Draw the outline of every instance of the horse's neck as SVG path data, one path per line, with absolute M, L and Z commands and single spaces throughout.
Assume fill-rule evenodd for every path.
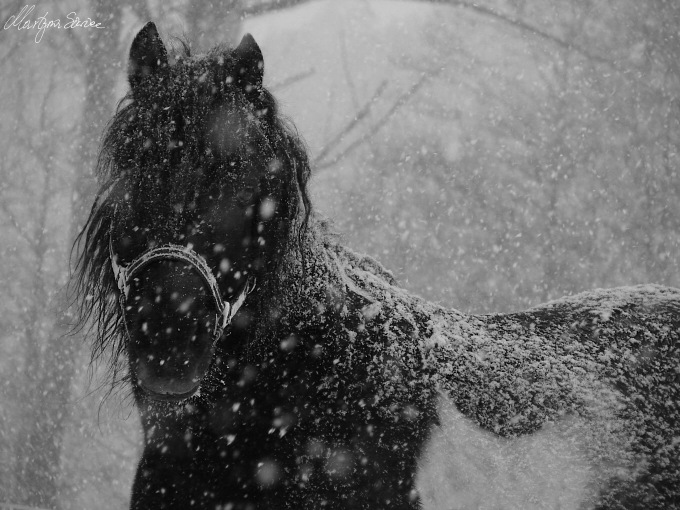
M 412 324 L 418 332 L 416 336 L 423 341 L 431 334 L 432 324 L 436 324 L 443 320 L 448 323 L 468 320 L 467 315 L 452 309 L 444 309 L 408 292 L 400 287 L 392 273 L 370 256 L 359 254 L 341 244 L 322 224 L 312 223 L 303 236 L 299 250 L 290 250 L 282 262 L 280 276 L 277 285 L 280 290 L 276 304 L 282 313 L 283 323 L 323 324 L 327 326 L 335 320 L 348 322 L 342 318 L 359 309 L 368 320 L 381 320 L 385 322 L 407 322 Z
M 280 264 L 276 284 L 276 301 L 281 313 L 281 321 L 289 327 L 296 324 L 312 327 L 337 318 L 346 297 L 346 288 L 339 270 L 333 258 L 335 244 L 331 237 L 321 226 L 314 222 L 308 228 L 301 237 L 299 246 L 290 249 Z

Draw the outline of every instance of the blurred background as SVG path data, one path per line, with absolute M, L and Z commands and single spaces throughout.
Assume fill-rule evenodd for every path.
M 42 1 L 24 19 L 68 22 L 68 13 L 100 22 L 104 29 L 48 29 L 20 30 L 11 24 L 26 3 L 2 0 L 0 8 L 0 154 L 0 502 L 52 509 L 127 508 L 130 486 L 141 442 L 136 411 L 123 390 L 111 393 L 101 367 L 90 366 L 87 336 L 67 334 L 71 320 L 66 291 L 71 246 L 92 202 L 96 186 L 92 174 L 102 128 L 126 90 L 127 53 L 133 37 L 148 19 L 156 22 L 164 39 L 185 35 L 196 52 L 220 42 L 237 43 L 244 32 L 252 32 L 265 54 L 265 81 L 307 142 L 314 167 L 312 190 L 317 213 L 329 218 L 348 246 L 376 257 L 411 291 L 443 305 L 474 313 L 514 311 L 581 290 L 647 282 L 678 286 L 680 242 L 680 3 L 672 0 L 322 0 L 107 1 L 95 0 Z

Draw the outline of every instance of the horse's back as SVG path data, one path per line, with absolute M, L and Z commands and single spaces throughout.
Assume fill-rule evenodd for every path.
M 593 291 L 562 299 L 518 313 L 474 316 L 453 322 L 436 358 L 446 377 L 441 379 L 440 426 L 433 432 L 423 454 L 419 481 L 426 508 L 451 508 L 623 508 L 670 508 L 680 504 L 680 290 L 652 285 Z M 437 497 L 439 487 L 447 488 Z

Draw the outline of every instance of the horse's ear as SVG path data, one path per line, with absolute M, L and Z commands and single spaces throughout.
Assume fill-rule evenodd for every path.
M 260 89 L 263 80 L 264 62 L 262 53 L 258 45 L 251 34 L 245 34 L 239 45 L 234 51 L 234 55 L 236 59 L 235 68 L 236 75 L 235 78 L 238 85 L 242 87 L 247 94 Z
M 128 67 L 128 79 L 133 90 L 140 84 L 143 79 L 157 72 L 159 69 L 168 65 L 168 57 L 166 49 L 153 22 L 149 22 L 144 26 L 134 38 L 130 51 Z

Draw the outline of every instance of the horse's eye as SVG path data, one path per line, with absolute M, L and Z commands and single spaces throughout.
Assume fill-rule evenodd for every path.
M 242 205 L 247 205 L 251 204 L 257 189 L 253 186 L 248 186 L 241 190 L 236 194 L 236 201 Z

